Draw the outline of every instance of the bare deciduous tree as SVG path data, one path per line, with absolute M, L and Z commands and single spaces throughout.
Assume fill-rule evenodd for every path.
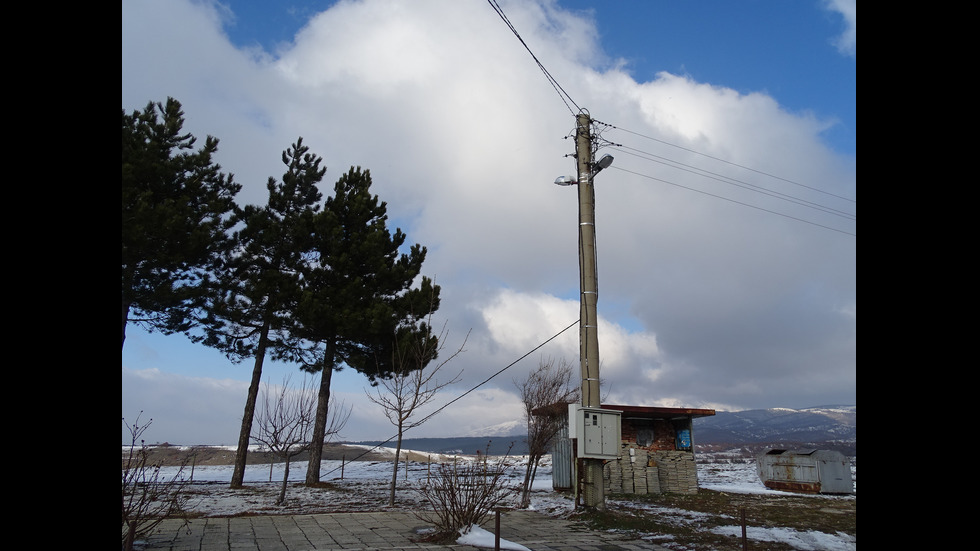
M 141 436 L 152 423 L 152 419 L 140 426 L 139 415 L 136 420 L 132 425 L 126 425 L 131 437 L 127 455 L 123 457 L 122 474 L 122 547 L 125 551 L 132 551 L 135 540 L 148 534 L 161 522 L 167 518 L 181 515 L 187 498 L 182 492 L 185 482 L 182 476 L 184 465 L 180 466 L 177 473 L 170 479 L 161 479 L 161 465 L 149 463 L 149 451 Z
M 528 460 L 520 503 L 520 508 L 527 508 L 530 503 L 530 493 L 539 460 L 549 451 L 555 437 L 560 429 L 569 404 L 579 401 L 580 389 L 571 385 L 572 366 L 562 358 L 556 366 L 554 359 L 542 360 L 537 369 L 529 374 L 525 380 L 515 382 L 520 392 L 527 426 Z
M 404 432 L 425 422 L 426 418 L 413 421 L 413 416 L 424 406 L 430 402 L 441 389 L 459 380 L 459 373 L 450 381 L 438 382 L 435 377 L 447 363 L 463 352 L 466 339 L 452 355 L 438 364 L 431 364 L 418 370 L 410 367 L 423 364 L 422 358 L 435 358 L 442 349 L 446 334 L 445 325 L 436 345 L 431 339 L 423 339 L 416 345 L 400 351 L 396 345 L 394 366 L 397 370 L 389 377 L 379 379 L 375 392 L 366 391 L 368 398 L 383 408 L 386 416 L 391 424 L 397 428 L 397 439 L 390 493 L 389 505 L 394 506 L 399 459 Z M 437 350 L 424 350 L 429 346 L 436 346 Z
M 252 440 L 266 446 L 277 457 L 284 461 L 284 474 L 281 489 L 275 505 L 282 505 L 285 500 L 291 458 L 309 450 L 312 442 L 312 431 L 316 413 L 317 395 L 306 377 L 299 389 L 289 389 L 290 378 L 286 376 L 280 386 L 273 392 L 273 387 L 267 383 L 263 390 L 262 407 L 256 414 Z M 331 435 L 338 433 L 346 423 L 350 413 L 350 409 L 331 407 L 332 416 L 326 434 Z

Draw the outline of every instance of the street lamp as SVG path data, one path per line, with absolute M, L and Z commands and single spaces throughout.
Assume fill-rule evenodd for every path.
M 606 154 L 596 162 L 591 175 L 594 176 L 599 172 L 604 169 L 611 165 L 614 159 L 612 155 Z
M 590 177 L 594 177 L 597 173 L 611 165 L 614 159 L 612 155 L 607 154 L 602 157 L 594 164 L 594 168 L 591 172 Z M 559 176 L 553 183 L 560 186 L 567 186 L 577 184 L 578 182 L 577 178 L 573 176 Z

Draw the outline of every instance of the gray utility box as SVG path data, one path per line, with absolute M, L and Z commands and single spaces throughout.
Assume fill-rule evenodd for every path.
M 619 456 L 621 444 L 621 411 L 587 407 L 575 404 L 569 404 L 569 433 L 577 439 L 577 456 L 581 458 L 615 459 Z

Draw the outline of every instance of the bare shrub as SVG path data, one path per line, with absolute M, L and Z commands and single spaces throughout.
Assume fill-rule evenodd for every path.
M 517 493 L 518 487 L 505 483 L 505 456 L 492 460 L 485 454 L 474 461 L 459 461 L 439 465 L 434 475 L 419 490 L 424 500 L 432 510 L 415 514 L 419 519 L 434 525 L 436 529 L 433 539 L 441 540 L 455 537 L 482 523 L 491 512 Z
M 122 468 L 122 550 L 132 551 L 135 541 L 146 536 L 160 523 L 167 518 L 182 516 L 187 498 L 182 492 L 186 483 L 181 476 L 186 463 L 180 465 L 177 473 L 170 479 L 161 479 L 161 465 L 149 462 L 149 451 L 142 436 L 153 420 L 141 426 L 138 415 L 136 421 L 131 425 L 126 425 L 131 437 Z

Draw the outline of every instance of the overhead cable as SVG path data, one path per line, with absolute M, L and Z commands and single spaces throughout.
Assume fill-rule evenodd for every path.
M 773 214 L 827 229 L 848 235 L 856 237 L 856 234 L 835 228 L 785 214 L 746 203 L 704 191 L 659 178 L 624 169 L 614 165 L 609 168 L 611 168 L 646 178 L 689 190 L 744 206 Z
M 716 157 L 659 139 L 633 131 L 605 123 L 601 123 L 613 128 L 673 147 L 727 164 L 772 178 L 783 181 L 790 184 L 805 188 L 843 200 L 856 203 L 855 199 L 850 198 L 838 195 L 784 178 Z
M 483 381 L 442 406 L 413 425 L 417 426 L 420 425 L 440 412 L 449 406 L 482 386 L 511 367 L 556 338 L 572 327 L 579 323 L 579 319 L 575 321 L 551 337 L 541 343 L 523 355 L 495 373 Z M 384 441 L 366 450 L 361 454 L 355 457 L 352 461 L 356 460 L 363 456 L 397 438 L 397 434 Z M 341 467 L 337 467 L 324 474 L 330 474 Z
M 619 146 L 623 149 L 613 148 L 625 154 L 632 155 L 653 162 L 664 164 L 673 168 L 722 182 L 799 205 L 851 220 L 856 220 L 856 215 L 851 213 L 786 194 L 721 174 L 713 172 L 637 149 L 626 146 Z
M 495 0 L 488 0 L 489 4 L 511 30 L 532 57 L 538 66 L 555 89 L 570 112 L 574 115 L 581 110 L 578 106 L 538 59 L 509 20 Z M 576 110 L 573 110 L 569 103 L 575 106 Z

